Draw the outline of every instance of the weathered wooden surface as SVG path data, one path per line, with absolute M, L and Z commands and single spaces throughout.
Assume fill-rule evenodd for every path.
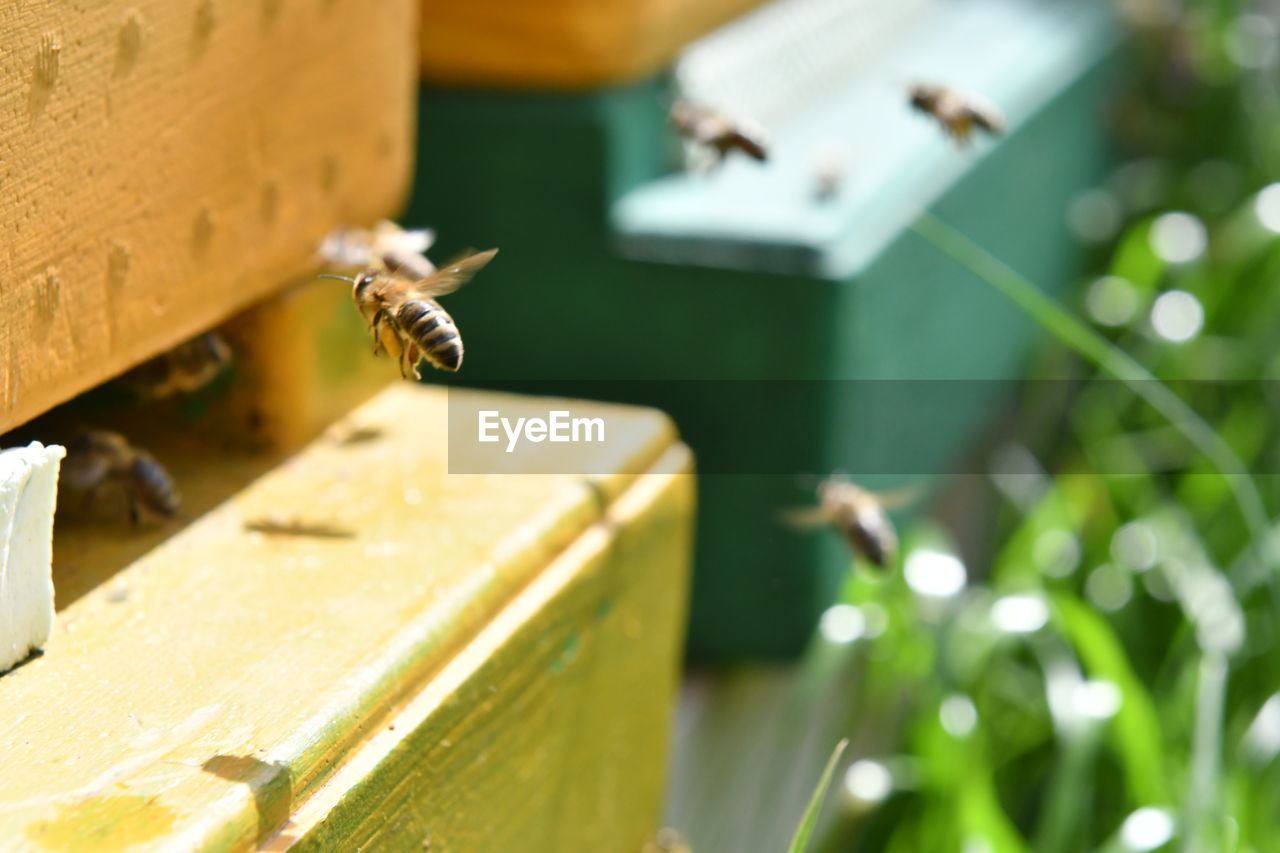
M 685 554 L 691 546 L 688 522 L 691 494 L 685 448 L 673 448 L 609 509 L 609 522 L 587 530 L 421 692 L 401 709 L 295 816 L 267 848 L 286 849 L 298 839 L 301 850 L 391 849 L 445 851 L 637 851 L 655 833 L 665 779 L 668 716 L 672 709 L 684 616 Z
M 410 172 L 417 56 L 415 0 L 383 0 L 374 14 L 359 0 L 262 0 L 258 2 L 125 0 L 73 5 L 41 0 L 0 7 L 5 49 L 0 56 L 0 158 L 4 193 L 0 203 L 0 315 L 0 432 L 220 321 L 313 267 L 313 250 L 329 228 L 340 223 L 365 222 L 397 212 Z
M 436 84 L 526 89 L 541 88 L 585 89 L 634 80 L 662 69 L 687 43 L 762 2 L 759 0 L 508 0 L 422 0 L 422 68 L 424 79 Z
M 586 414 L 606 413 L 618 439 L 583 451 L 611 454 L 614 473 L 585 482 L 579 475 L 448 476 L 445 449 L 447 392 L 400 383 L 352 413 L 349 432 L 328 435 L 65 608 L 45 655 L 0 678 L 0 848 L 20 850 L 237 850 L 265 840 L 271 848 L 357 849 L 468 850 L 637 849 L 657 826 L 669 708 L 676 677 L 689 545 L 692 486 L 687 455 L 664 416 L 649 410 L 582 404 Z M 352 531 L 352 538 L 271 536 L 243 531 L 244 521 L 270 516 L 331 523 Z M 68 538 L 98 535 L 61 528 L 58 558 L 95 559 L 93 547 L 68 548 Z M 222 468 L 215 456 L 203 470 Z

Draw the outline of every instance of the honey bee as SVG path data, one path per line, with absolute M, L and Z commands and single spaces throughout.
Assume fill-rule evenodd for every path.
M 385 351 L 398 360 L 402 377 L 421 378 L 417 365 L 423 358 L 440 370 L 456 372 L 462 364 L 464 350 L 460 334 L 452 318 L 435 299 L 455 291 L 463 285 L 493 258 L 497 248 L 477 253 L 469 250 L 423 278 L 410 280 L 383 270 L 369 269 L 352 278 L 326 275 L 353 283 L 353 298 L 360 313 L 369 324 L 373 337 L 375 354 Z
M 175 518 L 180 508 L 180 500 L 172 480 L 166 470 L 148 453 L 132 446 L 120 434 L 106 430 L 94 429 L 81 432 L 68 443 L 66 457 L 62 464 L 59 481 L 60 486 L 72 492 L 83 493 L 86 507 L 104 483 L 111 481 L 121 485 L 127 504 L 131 523 L 136 526 L 141 522 L 141 507 L 167 519 Z
M 382 220 L 371 229 L 351 228 L 339 228 L 330 233 L 321 244 L 319 254 L 322 259 L 334 266 L 357 270 L 381 267 L 396 274 L 415 279 L 426 278 L 436 269 L 423 253 L 434 243 L 435 235 L 430 229 L 405 230 L 393 222 Z
M 161 399 L 180 393 L 190 393 L 203 387 L 226 368 L 232 358 L 229 345 L 217 334 L 210 332 L 192 339 L 126 372 L 117 381 L 138 396 L 147 399 Z
M 971 132 L 976 128 L 993 135 L 1003 134 L 1006 121 L 996 108 L 976 96 L 961 94 L 945 87 L 929 85 L 914 85 L 909 90 L 911 107 L 934 117 L 959 147 L 964 147 L 969 141 Z
M 786 511 L 783 518 L 795 526 L 809 528 L 825 524 L 830 526 L 843 537 L 855 556 L 860 556 L 879 568 L 885 568 L 894 563 L 898 549 L 898 541 L 895 529 L 885 510 L 885 504 L 899 504 L 914 496 L 914 491 L 894 493 L 890 495 L 879 495 L 857 485 L 841 474 L 834 474 L 821 482 L 817 488 L 818 506 Z
M 731 151 L 736 149 L 758 161 L 765 162 L 768 158 L 767 145 L 763 130 L 750 121 L 736 121 L 711 109 L 697 105 L 685 100 L 677 100 L 670 110 L 670 121 L 680 135 L 715 152 L 715 162 L 719 162 Z

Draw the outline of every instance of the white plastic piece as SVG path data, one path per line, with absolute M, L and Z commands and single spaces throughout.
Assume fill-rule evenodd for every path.
M 52 532 L 60 461 L 65 455 L 65 448 L 55 445 L 45 447 L 37 441 L 26 447 L 0 451 L 0 673 L 23 661 L 31 652 L 42 648 L 51 635 L 54 616 L 54 593 L 52 579 Z

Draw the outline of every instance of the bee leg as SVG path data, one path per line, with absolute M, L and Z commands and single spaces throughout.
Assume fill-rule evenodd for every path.
M 383 350 L 383 346 L 381 338 L 382 327 L 387 319 L 385 311 L 380 310 L 374 314 L 370 327 L 374 343 L 373 355 L 379 355 Z
M 406 359 L 408 348 L 402 347 L 398 360 L 398 365 L 400 372 L 402 378 L 409 378 L 408 373 Z
M 404 354 L 407 365 L 415 380 L 421 380 L 421 375 L 418 366 L 422 359 L 422 354 L 416 346 L 411 344 L 405 348 Z
M 141 522 L 141 516 L 139 506 L 139 498 L 135 488 L 126 483 L 123 487 L 125 497 L 131 525 L 137 528 Z

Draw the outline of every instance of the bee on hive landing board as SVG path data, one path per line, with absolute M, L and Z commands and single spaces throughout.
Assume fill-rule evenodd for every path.
M 86 506 L 90 503 L 100 487 L 107 482 L 119 483 L 125 496 L 131 521 L 135 526 L 141 522 L 141 507 L 168 520 L 177 516 L 181 502 L 172 480 L 166 470 L 148 453 L 132 446 L 120 434 L 105 430 L 93 429 L 80 432 L 68 444 L 59 479 L 59 486 L 69 491 L 83 494 Z
M 826 525 L 831 527 L 842 536 L 855 556 L 860 556 L 879 568 L 885 568 L 895 563 L 898 547 L 896 531 L 886 512 L 886 506 L 897 506 L 909 501 L 916 495 L 913 488 L 885 494 L 877 494 L 855 484 L 842 474 L 834 474 L 821 482 L 817 488 L 817 506 L 789 510 L 783 513 L 784 520 L 796 527 L 809 528 Z
M 231 348 L 218 334 L 210 332 L 196 337 L 129 370 L 116 380 L 139 397 L 146 399 L 157 399 L 169 397 L 179 393 L 190 393 L 205 386 L 227 367 L 231 359 Z
M 910 103 L 912 107 L 935 118 L 958 146 L 962 147 L 968 143 L 972 132 L 976 128 L 993 135 L 1003 134 L 1005 127 L 1004 118 L 995 107 L 974 95 L 962 94 L 943 86 L 925 85 L 914 85 L 909 89 Z
M 382 268 L 407 278 L 423 279 L 436 270 L 424 253 L 434 243 L 435 233 L 430 229 L 405 230 L 393 222 L 381 220 L 371 229 L 343 227 L 333 230 L 320 245 L 319 256 L 332 266 L 355 270 Z
M 670 121 L 680 135 L 715 152 L 716 164 L 735 148 L 758 161 L 764 162 L 769 158 L 763 130 L 750 121 L 736 121 L 711 109 L 694 104 L 686 100 L 677 100 L 670 110 Z
M 376 354 L 384 350 L 399 361 L 402 376 L 420 378 L 417 365 L 423 358 L 440 370 L 456 372 L 463 362 L 463 345 L 456 324 L 436 299 L 460 288 L 495 256 L 497 248 L 481 252 L 467 251 L 422 279 L 410 279 L 375 269 L 366 270 L 355 277 L 327 276 L 352 282 L 355 305 L 370 326 Z

